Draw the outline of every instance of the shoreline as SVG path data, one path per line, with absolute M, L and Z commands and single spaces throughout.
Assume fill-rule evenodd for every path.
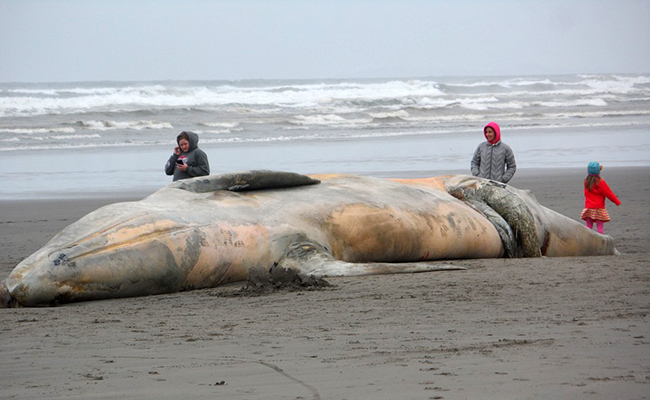
M 123 397 L 161 399 L 216 397 L 235 399 L 355 398 L 396 399 L 552 398 L 557 399 L 647 399 L 650 386 L 650 249 L 650 215 L 646 209 L 650 188 L 650 167 L 618 168 L 604 165 L 602 176 L 623 203 L 619 207 L 606 203 L 612 221 L 605 225 L 605 233 L 614 237 L 621 256 L 458 260 L 451 262 L 469 268 L 463 271 L 327 279 L 335 287 L 323 290 L 273 293 L 260 296 L 237 296 L 237 286 L 145 297 L 76 303 L 53 308 L 0 309 L 1 351 L 7 362 L 0 364 L 0 392 L 8 398 L 35 399 Z M 0 279 L 4 279 L 18 262 L 30 255 L 64 227 L 103 204 L 143 198 L 139 192 L 113 193 L 109 197 L 0 201 Z M 532 190 L 541 204 L 577 221 L 584 203 L 582 184 L 587 167 L 579 169 L 517 170 L 511 186 Z

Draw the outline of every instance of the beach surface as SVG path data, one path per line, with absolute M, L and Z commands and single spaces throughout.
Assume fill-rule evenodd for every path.
M 282 291 L 265 294 L 245 294 L 240 285 L 166 295 L 79 303 L 51 308 L 0 309 L 0 399 L 103 399 L 126 398 L 151 399 L 205 398 L 252 399 L 650 399 L 650 214 L 647 208 L 650 195 L 650 167 L 613 168 L 606 165 L 602 175 L 622 202 L 622 206 L 606 205 L 613 220 L 605 225 L 605 233 L 613 236 L 621 256 L 520 259 L 458 260 L 451 263 L 469 268 L 463 271 L 326 279 L 334 286 L 318 290 Z M 67 225 L 104 204 L 141 199 L 149 192 L 130 192 L 52 200 L 0 201 L 0 279 Z M 582 183 L 585 173 L 583 169 L 521 169 L 510 183 L 515 187 L 532 190 L 541 204 L 578 221 L 583 204 Z

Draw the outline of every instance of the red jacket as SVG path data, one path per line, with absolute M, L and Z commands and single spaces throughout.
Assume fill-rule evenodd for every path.
M 597 209 L 601 208 L 605 208 L 605 198 L 607 198 L 618 206 L 621 202 L 612 191 L 604 180 L 600 179 L 599 181 L 595 183 L 591 191 L 585 186 L 584 190 L 585 198 L 585 208 Z

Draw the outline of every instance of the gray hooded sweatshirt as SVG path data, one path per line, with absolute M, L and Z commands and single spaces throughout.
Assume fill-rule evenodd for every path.
M 492 143 L 487 141 L 480 143 L 475 152 L 471 162 L 471 169 L 472 175 L 494 180 L 499 182 L 506 183 L 513 177 L 516 171 L 516 164 L 514 154 L 510 147 L 501 141 L 500 128 L 498 124 L 491 122 L 484 127 L 484 135 L 486 127 L 492 127 L 496 134 Z
M 186 131 L 180 133 L 176 138 L 178 144 L 180 137 L 184 132 L 188 135 L 189 143 L 189 147 L 187 152 L 181 152 L 179 156 L 173 153 L 165 165 L 165 173 L 168 175 L 173 175 L 173 181 L 201 176 L 209 175 L 210 171 L 208 158 L 205 152 L 198 148 L 199 136 L 193 132 Z M 188 166 L 187 170 L 184 172 L 177 167 L 177 161 L 179 160 Z

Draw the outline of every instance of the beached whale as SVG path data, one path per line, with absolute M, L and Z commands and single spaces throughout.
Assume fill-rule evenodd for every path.
M 41 306 L 76 301 L 157 294 L 212 287 L 231 282 L 246 280 L 251 268 L 291 268 L 302 274 L 323 277 L 438 270 L 455 267 L 429 261 L 478 258 L 603 255 L 616 253 L 612 237 L 597 234 L 579 223 L 540 205 L 531 193 L 489 180 L 461 175 L 452 175 L 420 179 L 385 179 L 339 174 L 308 176 L 293 173 L 266 171 L 249 171 L 177 181 L 140 201 L 113 204 L 100 208 L 67 227 L 42 248 L 19 264 L 0 288 L 3 305 Z

